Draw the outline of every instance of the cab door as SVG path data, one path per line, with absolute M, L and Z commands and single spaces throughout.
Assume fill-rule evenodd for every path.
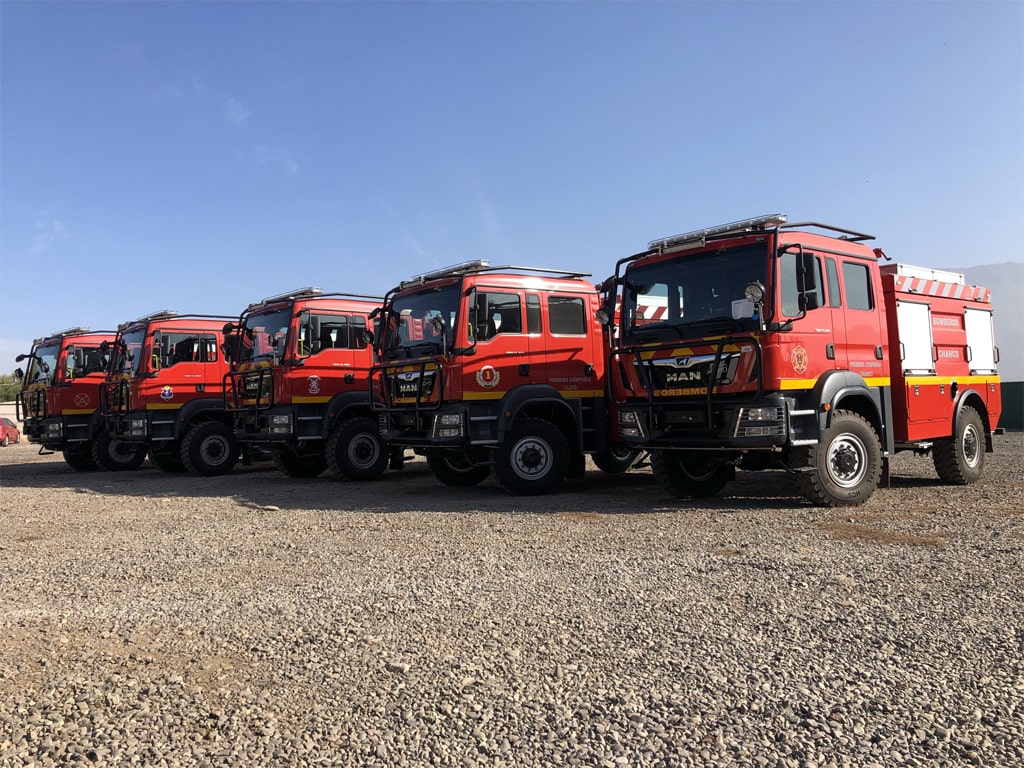
M 465 400 L 497 400 L 515 386 L 542 381 L 543 367 L 531 352 L 531 344 L 536 342 L 524 329 L 524 293 L 512 288 L 491 288 L 478 285 L 469 295 L 469 316 L 475 340 L 474 354 L 466 357 L 463 383 Z

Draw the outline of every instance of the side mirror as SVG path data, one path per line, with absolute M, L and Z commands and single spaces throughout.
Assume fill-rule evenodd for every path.
M 25 360 L 25 359 L 29 356 L 24 354 L 20 354 L 15 358 L 15 362 L 19 363 Z
M 99 351 L 105 355 L 109 352 L 110 344 L 108 340 L 102 340 L 99 346 Z
M 798 305 L 801 311 L 805 312 L 819 307 L 818 284 L 818 264 L 816 256 L 809 252 L 801 251 L 797 258 L 797 273 Z
M 222 333 L 225 337 L 231 334 L 236 330 L 235 324 L 231 322 L 226 322 L 222 329 Z

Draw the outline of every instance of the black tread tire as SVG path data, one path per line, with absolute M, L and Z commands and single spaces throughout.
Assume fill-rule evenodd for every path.
M 0 446 L 7 448 L 9 444 L 9 439 L 8 435 L 5 434 L 0 442 Z
M 299 455 L 289 447 L 281 446 L 273 448 L 273 462 L 280 472 L 289 477 L 299 479 L 305 479 L 317 477 L 327 469 L 327 462 L 324 456 L 316 453 Z
M 954 437 L 934 441 L 932 452 L 933 463 L 939 478 L 947 484 L 964 485 L 975 483 L 983 474 L 985 451 L 985 431 L 982 417 L 976 409 L 966 405 L 957 415 Z
M 161 471 L 175 474 L 187 472 L 187 468 L 181 458 L 180 451 L 180 447 L 177 442 L 172 442 L 165 445 L 169 446 L 159 450 L 150 446 L 148 456 L 152 464 Z
M 724 488 L 733 477 L 734 471 L 729 465 L 698 462 L 691 457 L 677 451 L 651 451 L 651 460 L 652 472 L 656 480 L 665 491 L 679 498 L 706 498 L 715 496 Z
M 569 468 L 569 448 L 567 440 L 557 426 L 544 419 L 530 417 L 517 420 L 508 431 L 501 446 L 495 452 L 495 470 L 499 483 L 510 492 L 517 495 L 538 495 L 554 491 L 563 481 Z
M 621 446 L 612 446 L 606 451 L 593 454 L 591 458 L 595 465 L 602 471 L 608 474 L 620 474 L 629 470 L 641 455 L 642 451 Z
M 481 466 L 469 464 L 465 457 L 461 453 L 447 452 L 432 454 L 427 454 L 426 461 L 428 466 L 436 478 L 445 485 L 452 487 L 470 487 L 478 485 L 486 479 L 491 473 L 491 466 Z
M 76 448 L 65 447 L 62 451 L 63 457 L 68 466 L 77 471 L 94 471 L 98 468 L 92 457 L 89 444 L 83 444 Z
M 831 423 L 818 444 L 810 447 L 806 454 L 806 470 L 797 474 L 798 486 L 803 496 L 814 505 L 832 507 L 860 505 L 868 500 L 878 486 L 881 477 L 882 461 L 880 441 L 872 425 L 857 413 L 840 409 L 833 412 Z
M 389 463 L 389 449 L 381 437 L 377 423 L 374 419 L 366 417 L 356 417 L 335 425 L 328 437 L 326 449 L 326 458 L 328 466 L 334 474 L 352 480 L 373 480 L 383 475 Z
M 92 442 L 91 449 L 91 455 L 98 468 L 109 471 L 121 471 L 138 469 L 142 465 L 146 458 L 147 449 L 145 445 L 134 443 L 129 443 L 113 436 L 108 432 L 104 431 L 97 435 Z
M 181 459 L 187 469 L 192 472 L 204 476 L 218 476 L 229 472 L 235 465 L 239 457 L 240 448 L 231 428 L 222 422 L 210 421 L 198 423 L 189 429 L 181 443 Z

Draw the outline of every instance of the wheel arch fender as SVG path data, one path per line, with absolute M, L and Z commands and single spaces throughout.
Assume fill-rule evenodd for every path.
M 323 438 L 327 437 L 336 424 L 356 416 L 371 418 L 376 421 L 378 417 L 377 413 L 373 411 L 369 395 L 366 391 L 350 391 L 336 394 L 331 399 L 326 406 L 323 423 Z
M 185 403 L 179 410 L 175 422 L 175 439 L 181 439 L 191 426 L 195 423 L 206 421 L 215 421 L 222 422 L 234 432 L 233 416 L 226 409 L 223 399 L 219 398 L 201 398 Z
M 507 393 L 500 402 L 498 416 L 498 439 L 503 442 L 508 431 L 517 419 L 525 416 L 542 418 L 558 426 L 569 441 L 570 450 L 574 453 L 578 452 L 581 444 L 581 417 L 578 404 L 569 403 L 557 390 L 550 386 L 539 384 L 518 387 Z
M 884 393 L 877 387 L 870 387 L 863 377 L 854 372 L 846 370 L 827 371 L 817 381 L 813 390 L 814 401 L 819 408 L 819 429 L 822 433 L 830 426 L 834 412 L 839 409 L 855 412 L 867 420 L 873 427 L 884 445 L 888 445 L 892 438 L 883 415 L 889 412 Z

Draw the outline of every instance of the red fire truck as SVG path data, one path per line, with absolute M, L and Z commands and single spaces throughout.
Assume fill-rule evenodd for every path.
M 233 415 L 236 437 L 246 444 L 271 446 L 276 467 L 291 477 L 315 477 L 330 467 L 333 473 L 352 479 L 377 479 L 386 470 L 389 457 L 369 402 L 368 385 L 372 357 L 371 334 L 366 324 L 369 313 L 380 304 L 381 297 L 323 292 L 311 287 L 271 297 L 248 307 L 237 322 L 224 326 L 225 348 L 233 367 L 226 380 L 224 396 L 227 409 Z
M 114 331 L 93 331 L 77 326 L 34 340 L 30 353 L 18 355 L 15 362 L 29 361 L 26 371 L 16 370 L 15 375 L 23 384 L 16 401 L 17 417 L 24 420 L 24 434 L 30 442 L 41 444 L 40 450 L 61 451 L 67 464 L 77 470 L 94 470 L 93 445 L 104 426 L 97 413 L 100 391 L 107 363 L 107 356 L 100 346 L 114 338 Z
M 681 498 L 715 495 L 733 477 L 735 469 L 783 468 L 793 473 L 804 496 L 816 505 L 860 505 L 880 483 L 888 483 L 889 457 L 898 450 L 930 451 L 941 480 L 961 485 L 979 479 L 1001 407 L 989 290 L 964 284 L 962 276 L 893 264 L 878 265 L 885 255 L 864 245 L 872 236 L 813 222 L 790 223 L 780 214 L 740 221 L 651 242 L 645 251 L 621 260 L 607 286 L 606 322 L 615 314 L 609 390 L 620 440 L 650 451 L 654 475 L 665 489 Z
M 584 273 L 522 267 L 492 267 L 485 261 L 474 261 L 419 275 L 389 291 L 379 313 L 375 344 L 379 362 L 373 371 L 374 403 L 380 411 L 382 434 L 393 446 L 409 447 L 424 455 L 437 479 L 450 486 L 472 486 L 486 479 L 494 466 L 500 484 L 515 494 L 538 494 L 554 490 L 566 476 L 582 477 L 587 453 L 605 472 L 625 471 L 637 457 L 635 450 L 610 443 L 604 393 L 605 343 L 602 326 L 596 321 L 601 297 Z
M 179 472 L 190 470 L 201 475 L 218 475 L 231 471 L 239 456 L 239 445 L 233 433 L 230 416 L 224 408 L 222 383 L 229 366 L 219 350 L 221 328 L 228 317 L 205 315 L 180 315 L 173 311 L 162 310 L 119 325 L 116 338 L 109 345 L 111 359 L 103 392 L 103 411 L 108 434 L 113 438 L 148 452 L 152 462 L 164 472 Z M 116 456 L 97 457 L 109 469 L 119 468 Z

